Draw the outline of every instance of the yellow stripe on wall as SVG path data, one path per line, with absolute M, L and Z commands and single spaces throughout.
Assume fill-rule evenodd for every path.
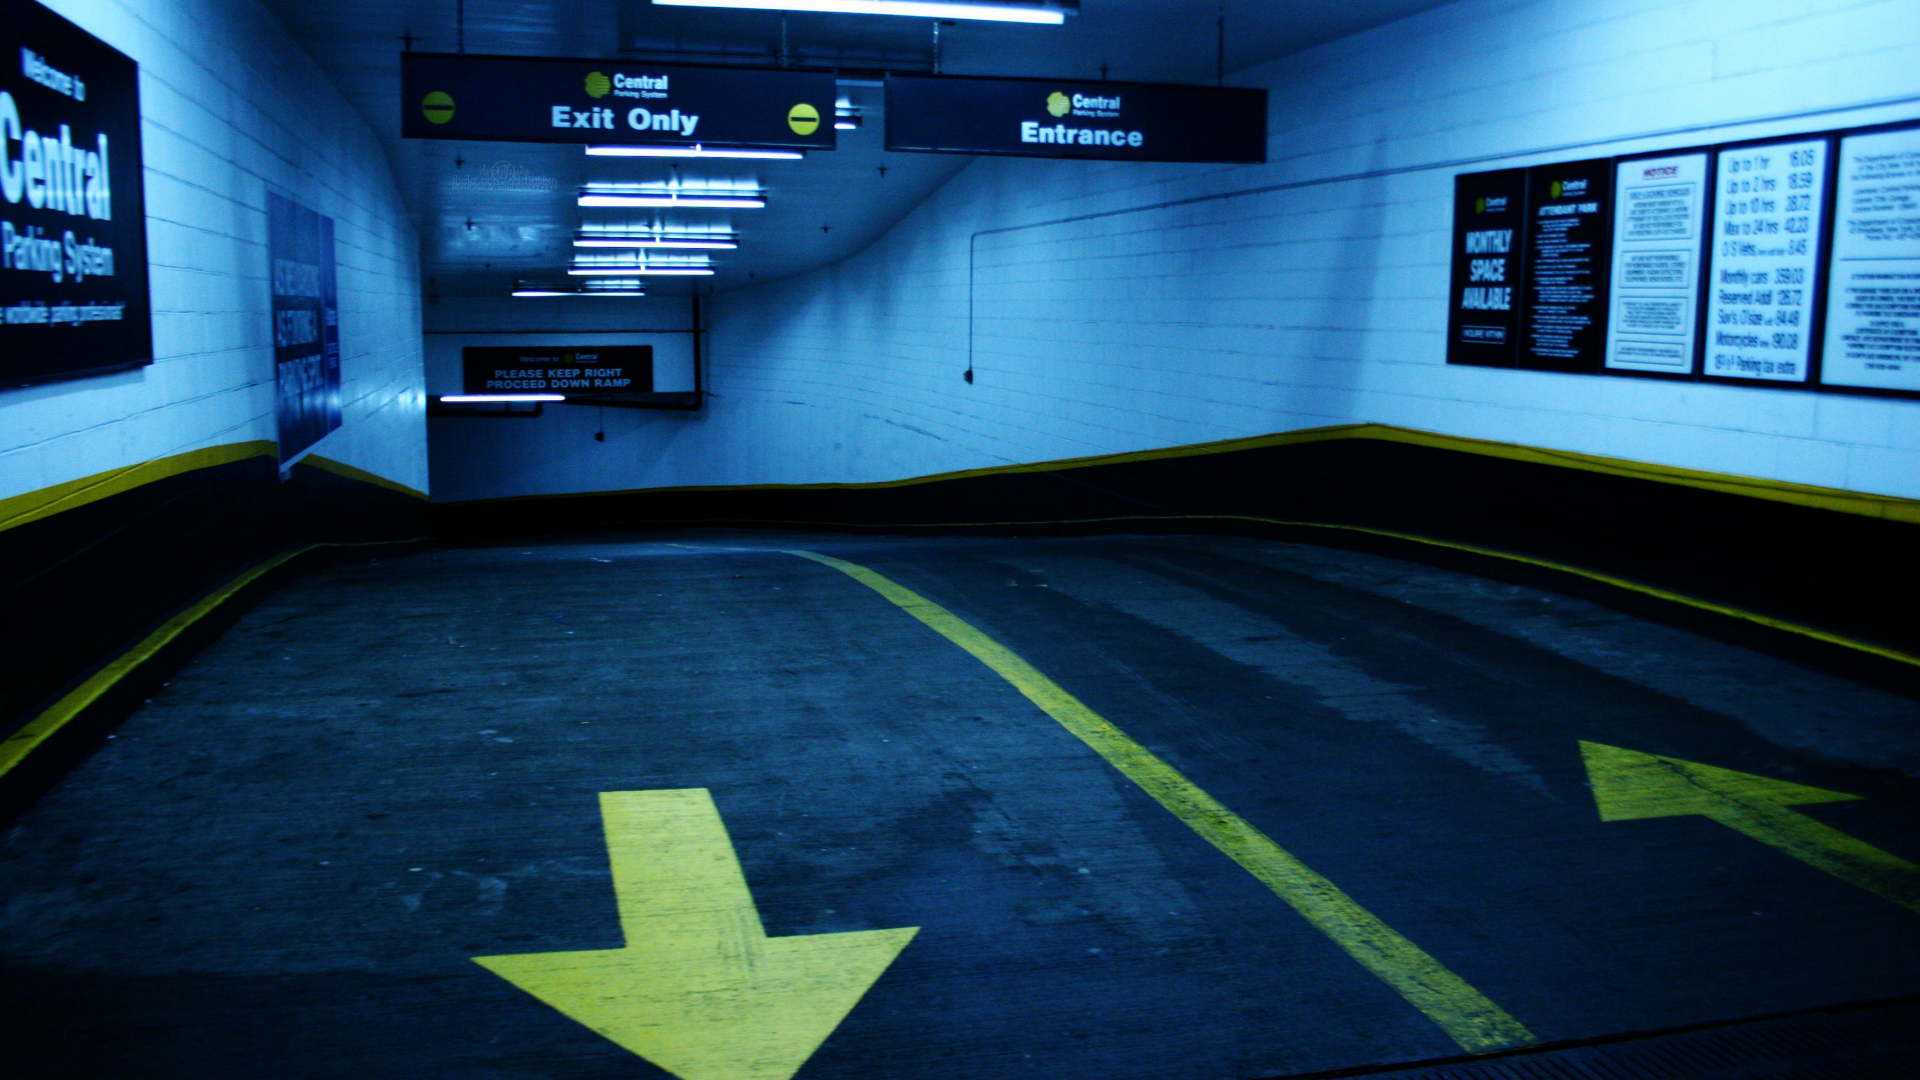
M 1369 423 L 1333 426 L 1158 449 L 957 471 L 889 481 L 850 483 L 724 485 L 667 487 L 453 501 L 440 505 L 479 505 L 612 495 L 769 490 L 881 490 L 1004 474 L 1042 473 L 1185 458 L 1294 445 L 1354 439 L 1385 441 L 1671 484 L 1919 525 L 1920 500 L 1674 467 L 1630 460 L 1449 435 L 1389 425 Z
M 0 532 L 188 472 L 254 458 L 277 456 L 277 444 L 266 439 L 213 446 L 107 471 L 0 500 Z M 300 462 L 341 476 L 425 500 L 426 493 L 350 465 L 311 454 Z

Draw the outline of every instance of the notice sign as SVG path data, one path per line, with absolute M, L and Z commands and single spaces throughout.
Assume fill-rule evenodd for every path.
M 832 150 L 836 144 L 833 119 L 837 85 L 833 73 L 650 64 L 626 61 L 491 57 L 417 53 L 402 53 L 402 132 L 410 138 L 601 144 L 686 145 Z
M 1447 355 L 1448 363 L 1513 367 L 1519 338 L 1526 204 L 1526 169 L 1512 169 L 1455 176 L 1450 301 Z
M 1840 142 L 1834 228 L 1821 375 L 1822 384 L 1920 391 L 1920 127 L 1847 136 Z
M 1263 90 L 1161 84 L 889 75 L 886 82 L 885 150 L 895 151 L 1163 162 L 1257 163 L 1266 161 L 1267 92 Z
M 1535 370 L 1592 372 L 1600 369 L 1604 332 L 1613 167 L 1609 158 L 1529 168 L 1524 310 L 1517 366 Z
M 1812 341 L 1809 327 L 1817 278 L 1829 142 L 1821 138 L 1725 149 L 1718 156 L 1707 318 L 1704 375 L 1802 383 L 1808 378 Z
M 1698 285 L 1707 196 L 1708 153 L 1703 152 L 1621 161 L 1616 165 L 1611 283 L 1611 316 L 1605 364 L 1608 369 L 1691 374 L 1697 341 Z
M 277 373 L 277 413 L 280 462 L 286 463 L 342 424 L 341 373 L 333 221 L 272 192 L 268 193 L 268 234 L 274 351 Z
M 553 393 L 588 396 L 653 392 L 653 347 L 647 344 L 589 347 L 467 347 L 463 349 L 464 389 L 468 394 L 522 393 Z
M 8 0 L 0 32 L 0 246 L 0 387 L 73 378 L 152 362 L 137 66 L 132 60 L 31 0 Z

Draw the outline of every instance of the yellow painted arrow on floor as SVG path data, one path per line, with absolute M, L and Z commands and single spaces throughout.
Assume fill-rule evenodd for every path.
M 602 793 L 600 801 L 625 948 L 479 957 L 475 961 L 613 1042 L 685 1080 L 787 1080 L 811 1056 L 918 931 L 906 928 L 771 938 L 766 935 L 719 814 L 706 788 Z
M 1583 741 L 1580 745 L 1601 818 L 1612 821 L 1700 814 L 1782 851 L 1817 868 L 1920 913 L 1920 867 L 1787 808 L 1793 805 L 1854 800 L 1856 796 L 1696 763 Z

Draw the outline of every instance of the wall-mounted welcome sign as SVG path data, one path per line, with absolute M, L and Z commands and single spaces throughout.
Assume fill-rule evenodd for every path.
M 602 144 L 697 145 L 832 150 L 836 144 L 833 120 L 837 84 L 831 72 L 666 65 L 615 60 L 561 59 L 406 53 L 402 54 L 402 131 L 409 138 Z
M 0 29 L 0 216 L 0 386 L 73 378 L 152 362 L 137 66 L 132 60 L 32 0 L 7 3 Z
M 613 345 L 592 347 L 491 346 L 463 348 L 463 383 L 466 394 L 558 393 L 568 395 L 596 396 L 653 392 L 653 347 L 649 345 Z
M 886 150 L 1137 161 L 1255 163 L 1267 161 L 1267 91 L 1251 89 L 1160 84 L 902 75 L 888 75 L 886 86 Z
M 280 461 L 284 464 L 341 426 L 343 416 L 340 331 L 333 220 L 269 191 L 267 210 L 269 273 L 277 394 L 277 424 Z

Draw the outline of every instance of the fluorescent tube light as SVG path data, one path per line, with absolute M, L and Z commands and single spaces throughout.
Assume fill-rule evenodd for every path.
M 641 235 L 625 236 L 603 235 L 577 236 L 573 242 L 574 247 L 589 248 L 642 248 L 720 250 L 737 250 L 738 242 L 730 238 L 668 237 Z
M 648 266 L 626 265 L 622 266 L 577 266 L 569 269 L 568 274 L 572 276 L 602 276 L 667 275 L 690 276 L 710 276 L 714 274 L 712 267 L 698 266 Z
M 563 394 L 478 394 L 476 395 L 442 395 L 437 400 L 444 403 L 533 402 L 557 402 L 567 400 Z
M 707 194 L 682 196 L 664 192 L 660 193 L 585 193 L 578 198 L 578 205 L 584 207 L 701 207 L 724 208 L 760 208 L 766 205 L 764 198 L 745 196 L 726 196 Z
M 1065 12 L 1058 8 L 987 3 L 950 2 L 946 0 L 652 0 L 657 5 L 801 11 L 918 17 L 938 19 L 964 19 L 1056 25 L 1064 22 Z
M 701 144 L 644 146 L 636 145 L 588 145 L 584 152 L 590 156 L 629 157 L 723 158 L 778 160 L 799 160 L 805 157 L 804 152 L 796 150 L 707 147 Z
M 534 288 L 514 289 L 511 295 L 515 297 L 547 297 L 575 295 L 575 291 Z

